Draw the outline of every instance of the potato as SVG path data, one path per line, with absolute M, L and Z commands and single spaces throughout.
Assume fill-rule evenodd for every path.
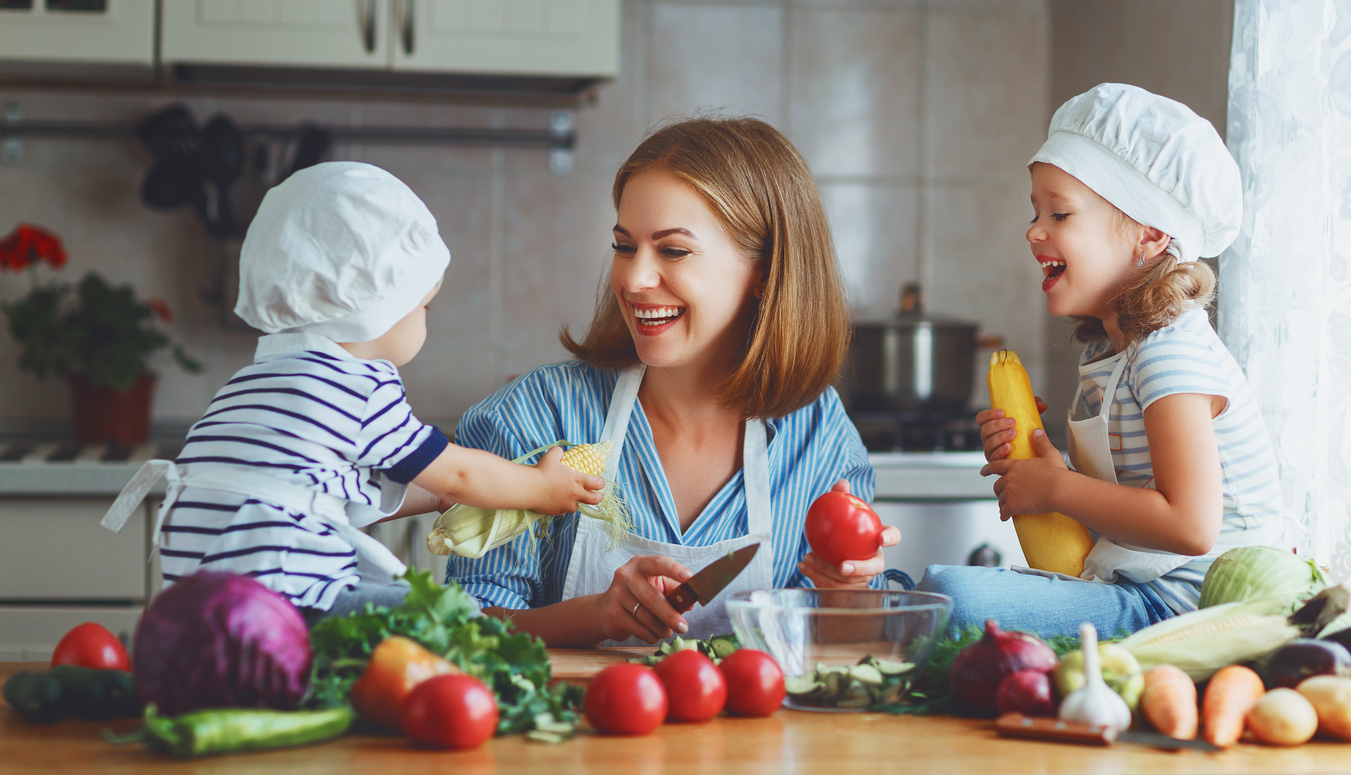
M 1261 742 L 1270 745 L 1288 746 L 1299 745 L 1311 739 L 1318 727 L 1319 717 L 1310 701 L 1295 690 L 1287 688 L 1278 688 L 1265 693 L 1248 713 L 1246 721 L 1248 727 Z
M 1309 677 L 1298 685 L 1297 691 L 1311 702 L 1318 716 L 1319 730 L 1329 735 L 1351 741 L 1351 678 L 1347 678 L 1327 675 Z

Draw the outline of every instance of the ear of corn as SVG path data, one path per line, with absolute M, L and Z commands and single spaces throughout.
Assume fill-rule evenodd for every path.
M 512 541 L 523 533 L 530 532 L 532 546 L 544 534 L 550 517 L 531 510 L 511 509 L 494 509 L 458 504 L 438 517 L 426 540 L 428 551 L 438 555 L 456 555 L 468 558 L 480 558 L 489 551 Z M 604 523 L 613 548 L 625 533 L 632 529 L 631 518 L 626 504 L 618 492 L 619 484 L 607 478 L 601 503 L 595 505 L 579 504 L 579 512 L 586 517 L 599 520 Z M 613 447 L 612 440 L 599 443 L 571 446 L 561 459 L 563 463 L 576 470 L 604 477 L 605 464 Z M 532 451 L 513 461 L 520 464 L 550 447 L 568 443 L 557 442 Z
M 1273 650 L 1299 637 L 1299 630 L 1280 614 L 1284 602 L 1274 597 L 1260 600 L 1222 604 L 1179 615 L 1142 629 L 1117 643 L 1134 655 L 1144 669 L 1159 664 L 1171 664 L 1185 671 L 1195 681 L 1204 681 L 1222 667 L 1247 661 Z
M 1013 522 L 1021 547 L 1030 567 L 1078 577 L 1083 573 L 1085 559 L 1093 547 L 1094 542 L 1087 529 L 1080 523 L 1062 514 L 1050 513 L 1013 516 Z M 1016 353 L 1010 349 L 992 353 L 987 382 L 992 407 L 1004 411 L 1006 417 L 1014 419 L 1017 433 L 1008 458 L 1014 460 L 1037 458 L 1031 439 L 1032 431 L 1043 428 L 1029 378 Z

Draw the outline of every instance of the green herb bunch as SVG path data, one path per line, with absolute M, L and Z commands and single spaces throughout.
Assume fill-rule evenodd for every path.
M 330 707 L 348 703 L 352 684 L 361 676 L 374 648 L 391 635 L 407 636 L 488 684 L 497 698 L 499 713 L 498 734 L 513 734 L 542 728 L 554 731 L 576 728 L 583 689 L 562 682 L 550 689 L 551 668 L 544 642 L 526 633 L 516 633 L 510 623 L 494 617 L 479 616 L 473 598 L 453 582 L 444 587 L 434 581 L 430 572 L 409 570 L 403 577 L 411 586 L 403 604 L 393 610 L 367 604 L 363 611 L 322 620 L 309 633 L 314 656 L 310 692 L 305 703 L 308 707 Z
M 18 300 L 0 305 L 7 318 L 7 330 L 20 346 L 19 368 L 44 379 L 48 376 L 84 375 L 92 384 L 123 391 L 149 369 L 148 357 L 159 350 L 169 349 L 176 362 L 188 372 L 200 372 L 202 366 L 171 341 L 159 326 L 172 322 L 172 311 L 161 298 L 139 299 L 130 285 L 114 286 L 92 271 L 76 285 L 59 281 L 37 282 L 38 265 L 45 263 L 58 271 L 66 262 L 66 253 L 58 238 L 39 227 L 23 223 L 0 243 L 0 268 L 30 273 L 31 290 Z

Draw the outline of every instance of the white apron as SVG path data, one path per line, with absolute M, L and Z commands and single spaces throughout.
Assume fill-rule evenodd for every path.
M 352 524 L 354 518 L 361 524 L 373 523 L 386 514 L 374 508 L 304 487 L 288 483 L 243 467 L 212 463 L 180 465 L 168 460 L 151 460 L 144 463 L 120 494 L 101 521 L 102 526 L 118 533 L 162 475 L 168 477 L 168 487 L 150 538 L 152 547 L 156 545 L 166 516 L 185 488 L 201 488 L 240 494 L 315 518 L 332 528 L 358 551 L 358 572 L 364 581 L 388 583 L 408 569 L 387 547 Z
M 695 547 L 652 540 L 631 534 L 616 548 L 608 551 L 609 537 L 597 520 L 580 519 L 562 593 L 562 599 L 602 593 L 610 587 L 616 570 L 634 557 L 645 555 L 664 555 L 679 561 L 695 572 L 732 551 L 758 542 L 762 545 L 748 566 L 708 605 L 697 605 L 683 615 L 690 629 L 683 637 L 703 638 L 732 632 L 723 603 L 727 596 L 735 592 L 773 587 L 773 550 L 766 426 L 762 420 L 747 420 L 745 428 L 742 469 L 748 518 L 748 534 L 743 537 L 724 540 L 708 546 Z M 601 440 L 616 441 L 607 464 L 607 479 L 617 474 L 627 430 L 646 367 L 639 364 L 622 371 L 613 393 Z M 604 641 L 601 646 L 642 646 L 646 643 L 635 637 L 622 642 Z
M 1117 483 L 1109 436 L 1109 417 L 1120 379 L 1133 351 L 1129 347 L 1126 352 L 1116 356 L 1117 361 L 1105 386 L 1101 408 L 1097 416 L 1079 420 L 1073 420 L 1073 407 L 1078 406 L 1083 390 L 1082 378 L 1073 400 L 1068 425 L 1068 448 L 1070 459 L 1076 471 L 1112 484 Z M 1139 584 L 1151 582 L 1195 559 L 1190 556 L 1133 546 L 1090 531 L 1096 538 L 1096 543 L 1086 559 L 1082 579 L 1113 583 L 1119 576 Z M 1267 525 L 1259 531 L 1251 529 L 1220 534 L 1211 553 L 1219 553 L 1238 546 L 1270 543 L 1275 537 Z

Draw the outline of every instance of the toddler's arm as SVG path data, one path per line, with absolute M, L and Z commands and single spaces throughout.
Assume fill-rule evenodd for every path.
M 1059 511 L 1104 534 L 1133 545 L 1193 556 L 1208 552 L 1219 535 L 1223 509 L 1222 478 L 1218 449 L 1211 420 L 1224 405 L 1223 397 L 1183 393 L 1159 398 L 1143 412 L 1156 488 L 1123 486 L 1102 481 L 1069 470 L 1044 434 L 1032 437 L 1040 457 L 1021 461 L 1000 460 L 987 464 L 981 473 L 1001 475 L 994 489 L 1000 500 L 1001 517 Z
M 414 483 L 440 498 L 445 507 L 457 503 L 497 509 L 531 509 L 545 514 L 558 515 L 577 510 L 578 503 L 597 504 L 602 500 L 603 478 L 576 471 L 560 462 L 563 451 L 556 446 L 544 454 L 536 466 L 519 465 L 484 451 L 456 445 L 452 443 L 421 473 L 413 479 Z

